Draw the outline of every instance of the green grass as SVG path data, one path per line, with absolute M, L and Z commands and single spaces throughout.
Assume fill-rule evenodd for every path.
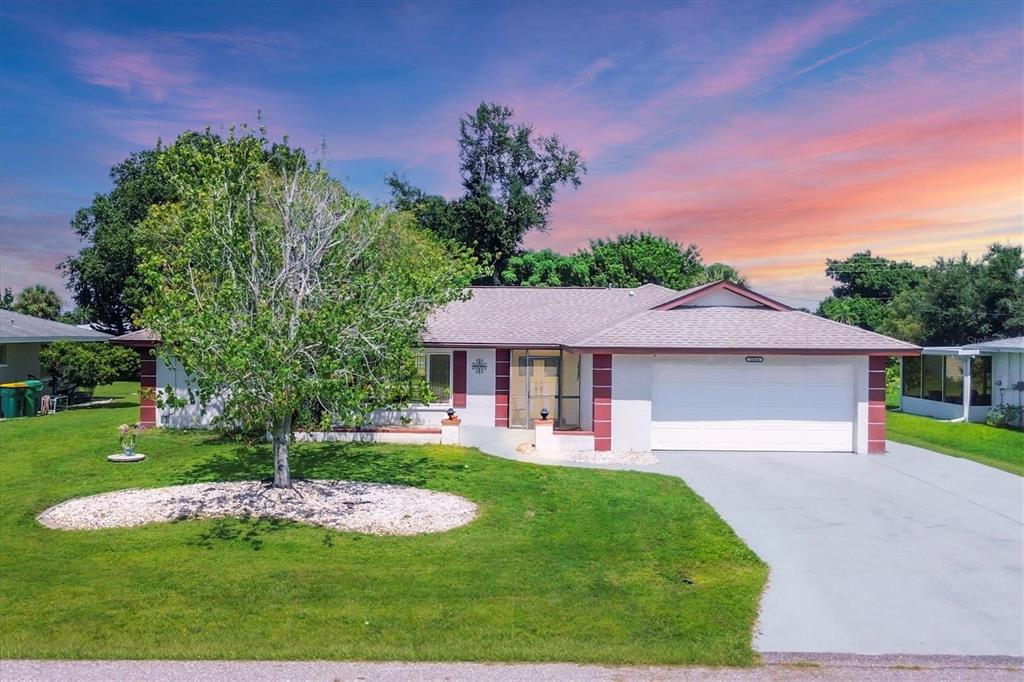
M 103 386 L 97 386 L 93 393 L 93 399 L 98 400 L 111 398 L 120 399 L 125 399 L 137 401 L 139 388 L 139 382 L 135 381 L 119 381 Z
M 1024 477 L 1024 432 L 992 427 L 984 424 L 944 422 L 922 416 L 890 411 L 887 415 L 887 437 L 892 440 L 925 448 L 948 455 L 968 459 Z
M 137 406 L 126 400 L 107 406 L 0 424 L 0 658 L 331 659 L 521 661 L 742 665 L 756 662 L 750 636 L 767 570 L 705 502 L 677 479 L 648 474 L 529 465 L 491 457 L 472 449 L 436 446 L 305 445 L 294 447 L 293 466 L 296 477 L 339 478 L 407 484 L 456 493 L 477 502 L 481 513 L 473 523 L 447 533 L 403 538 L 339 533 L 315 527 L 261 520 L 189 521 L 130 529 L 70 532 L 44 529 L 33 516 L 67 498 L 126 488 L 270 476 L 269 455 L 266 447 L 248 448 L 201 433 L 146 432 L 138 445 L 148 458 L 140 464 L 114 465 L 103 458 L 116 449 L 115 425 L 136 420 Z M 106 390 L 131 395 L 131 386 Z

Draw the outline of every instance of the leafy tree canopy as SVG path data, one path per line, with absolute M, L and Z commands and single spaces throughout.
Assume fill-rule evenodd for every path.
M 291 487 L 287 445 L 296 413 L 318 415 L 322 423 L 360 424 L 373 409 L 429 398 L 426 384 L 415 377 L 413 348 L 431 310 L 460 297 L 477 269 L 466 251 L 451 250 L 406 215 L 394 213 L 351 194 L 321 168 L 281 156 L 264 138 L 245 129 L 204 149 L 188 144 L 172 145 L 159 161 L 179 200 L 154 207 L 146 221 L 143 268 L 148 294 L 142 321 L 162 337 L 159 353 L 177 359 L 196 385 L 191 400 L 204 404 L 217 397 L 223 401 L 222 424 L 273 432 L 276 487 Z
M 441 196 L 429 195 L 395 175 L 388 179 L 397 209 L 412 212 L 421 225 L 443 238 L 459 241 L 472 249 L 479 262 L 492 266 L 491 281 L 499 284 L 509 259 L 519 252 L 524 238 L 531 230 L 545 231 L 548 227 L 550 212 L 557 188 L 562 185 L 579 186 L 586 169 L 579 152 L 567 149 L 556 136 L 537 136 L 530 126 L 514 122 L 512 108 L 492 103 L 481 103 L 475 112 L 463 116 L 459 124 L 460 172 L 464 194 L 459 199 L 450 201 Z
M 745 278 L 732 266 L 720 263 L 703 266 L 698 248 L 692 244 L 685 246 L 672 240 L 648 233 L 642 232 L 622 235 L 612 239 L 591 241 L 589 248 L 579 250 L 570 255 L 562 255 L 549 250 L 523 252 L 511 258 L 502 274 L 502 282 L 511 285 L 536 286 L 599 286 L 632 287 L 648 283 L 679 289 L 721 280 L 732 281 L 745 286 Z
M 889 319 L 881 326 L 880 331 L 923 345 L 957 345 L 1024 334 L 1024 259 L 1021 246 L 993 244 L 981 259 L 973 260 L 964 254 L 957 258 L 938 258 L 917 287 L 903 292 L 891 302 Z
M 871 330 L 877 330 L 887 321 L 890 311 L 889 302 L 901 293 L 917 286 L 925 276 L 927 268 L 915 265 L 907 261 L 897 261 L 874 255 L 869 250 L 856 253 L 845 259 L 827 259 L 826 264 L 826 275 L 835 282 L 831 296 L 823 300 L 819 306 L 818 314 L 831 319 Z
M 159 161 L 167 149 L 159 142 L 154 148 L 133 154 L 112 168 L 109 175 L 114 188 L 106 194 L 96 194 L 91 204 L 78 210 L 71 222 L 71 227 L 86 244 L 77 255 L 67 259 L 59 266 L 73 295 L 74 301 L 98 328 L 114 334 L 121 334 L 134 329 L 133 318 L 138 312 L 145 293 L 145 285 L 138 272 L 139 260 L 137 253 L 140 226 L 152 206 L 167 204 L 178 200 L 175 186 Z M 178 137 L 173 146 L 180 149 L 185 146 L 208 152 L 221 142 L 220 137 L 207 129 L 201 132 L 187 131 Z M 263 152 L 266 157 L 273 155 L 279 160 L 294 163 L 304 158 L 302 151 L 285 146 L 269 146 Z
M 61 341 L 45 345 L 40 351 L 40 363 L 51 377 L 51 389 L 58 395 L 69 395 L 83 388 L 89 388 L 110 383 L 119 377 L 137 372 L 139 364 L 138 354 L 130 349 L 105 343 L 85 343 L 65 341 Z
M 15 298 L 11 289 L 9 288 L 4 288 L 2 295 L 0 295 L 0 310 L 10 310 L 13 306 Z
M 37 284 L 25 288 L 17 296 L 11 305 L 10 309 L 23 314 L 49 320 L 56 320 L 60 317 L 62 304 L 60 297 L 55 291 L 41 284 Z

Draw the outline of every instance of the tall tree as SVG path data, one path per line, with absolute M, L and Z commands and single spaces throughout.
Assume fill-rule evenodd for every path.
M 13 306 L 15 298 L 10 288 L 4 288 L 2 295 L 0 295 L 0 310 L 10 310 Z
M 917 288 L 907 290 L 895 298 L 891 306 L 890 317 L 881 327 L 881 331 L 924 345 L 956 345 L 1024 334 L 1024 259 L 1021 246 L 993 244 L 981 259 L 973 260 L 964 254 L 957 258 L 938 258 Z
M 492 266 L 491 281 L 498 284 L 509 259 L 519 252 L 525 235 L 534 230 L 546 231 L 557 188 L 562 185 L 579 186 L 586 169 L 579 152 L 567 149 L 555 135 L 548 137 L 535 135 L 532 127 L 514 122 L 512 108 L 492 103 L 481 103 L 475 112 L 463 116 L 459 124 L 460 171 L 464 193 L 462 197 L 454 201 L 426 194 L 396 176 L 389 177 L 396 208 L 413 212 L 422 225 L 444 238 L 458 240 L 472 248 L 479 261 Z
M 62 302 L 58 294 L 53 290 L 41 284 L 37 284 L 25 288 L 18 295 L 11 306 L 12 311 L 48 320 L 57 320 L 61 313 Z
M 549 249 L 536 251 L 526 251 L 511 257 L 501 275 L 502 283 L 507 285 L 530 286 L 589 286 L 591 281 L 588 261 L 577 254 L 567 255 L 560 254 Z
M 926 269 L 906 261 L 897 261 L 874 255 L 869 251 L 855 253 L 846 259 L 827 259 L 826 264 L 826 275 L 835 282 L 831 295 L 819 304 L 818 314 L 831 319 L 873 330 L 879 329 L 888 318 L 890 302 L 898 295 L 917 286 L 925 275 Z
M 274 486 L 291 487 L 288 447 L 294 414 L 311 409 L 325 420 L 358 425 L 375 408 L 430 398 L 426 383 L 415 380 L 414 347 L 430 311 L 459 297 L 475 272 L 473 260 L 464 252 L 453 252 L 407 217 L 374 205 L 350 193 L 319 168 L 278 160 L 262 137 L 245 131 L 206 149 L 173 145 L 161 161 L 180 201 L 155 207 L 148 218 L 142 270 L 151 289 L 142 320 L 162 337 L 159 353 L 177 359 L 195 383 L 194 400 L 203 404 L 218 396 L 224 404 L 221 424 L 266 430 L 273 434 Z
M 634 287 L 652 282 L 673 289 L 682 289 L 696 285 L 704 270 L 699 250 L 695 244 L 684 246 L 678 242 L 646 232 L 639 232 L 621 235 L 609 240 L 598 239 L 591 241 L 589 250 L 576 254 L 586 262 L 590 275 L 590 284 L 595 286 Z
M 146 284 L 138 273 L 139 261 L 137 251 L 140 225 L 146 218 L 151 207 L 174 202 L 178 199 L 175 187 L 159 162 L 166 149 L 159 141 L 154 148 L 133 154 L 112 168 L 109 175 L 114 187 L 106 194 L 96 194 L 91 204 L 78 210 L 71 222 L 71 227 L 86 244 L 78 254 L 67 259 L 59 266 L 73 295 L 76 304 L 98 329 L 120 335 L 134 328 L 133 317 L 137 314 L 146 292 Z M 199 151 L 208 151 L 221 142 L 220 137 L 208 130 L 202 131 L 185 131 L 174 142 L 176 148 L 190 146 Z M 262 152 L 268 157 L 273 154 L 282 161 L 302 154 L 301 150 L 293 150 L 285 146 L 270 146 Z

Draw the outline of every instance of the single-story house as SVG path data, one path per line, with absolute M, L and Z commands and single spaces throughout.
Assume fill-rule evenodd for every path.
M 650 284 L 634 288 L 571 288 L 473 287 L 470 299 L 453 303 L 431 315 L 423 335 L 419 369 L 439 399 L 433 404 L 375 413 L 373 425 L 439 424 L 451 406 L 465 425 L 507 429 L 530 429 L 543 410 L 555 424 L 555 433 L 588 441 L 595 450 L 773 450 L 883 452 L 885 448 L 885 365 L 887 356 L 918 356 L 920 347 L 796 310 L 753 291 L 725 281 L 678 291 Z M 186 392 L 188 379 L 178 366 L 146 358 L 158 339 L 144 330 L 112 340 L 143 352 L 142 385 Z M 204 426 L 211 415 L 168 412 L 151 403 L 142 405 L 141 422 L 155 426 Z
M 47 379 L 43 374 L 39 359 L 39 353 L 42 345 L 59 341 L 92 342 L 109 340 L 112 336 L 90 329 L 85 329 L 75 326 L 22 314 L 9 310 L 0 310 L 0 383 L 14 382 L 28 378 Z
M 924 347 L 920 357 L 903 357 L 902 362 L 901 408 L 904 412 L 942 419 L 984 422 L 988 411 L 994 406 L 1006 404 L 1020 406 L 1024 397 L 1024 336 L 959 346 Z

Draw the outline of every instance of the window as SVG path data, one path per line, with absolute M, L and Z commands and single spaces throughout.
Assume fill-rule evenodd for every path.
M 7 359 L 7 344 L 0 344 L 0 366 L 5 366 L 8 364 Z
M 451 355 L 447 353 L 418 353 L 416 359 L 418 377 L 425 379 L 434 398 L 433 402 L 448 402 L 451 394 Z
M 942 401 L 942 394 L 944 367 L 943 356 L 939 355 L 926 355 L 922 357 L 922 398 L 938 401 Z
M 977 356 L 971 359 L 971 396 L 970 405 L 975 406 L 991 406 L 992 402 L 992 356 Z
M 903 360 L 903 396 L 919 398 L 922 396 L 922 357 L 905 357 Z
M 948 403 L 958 404 L 962 404 L 963 400 L 963 366 L 959 358 L 951 356 L 944 356 L 943 393 L 943 400 Z

